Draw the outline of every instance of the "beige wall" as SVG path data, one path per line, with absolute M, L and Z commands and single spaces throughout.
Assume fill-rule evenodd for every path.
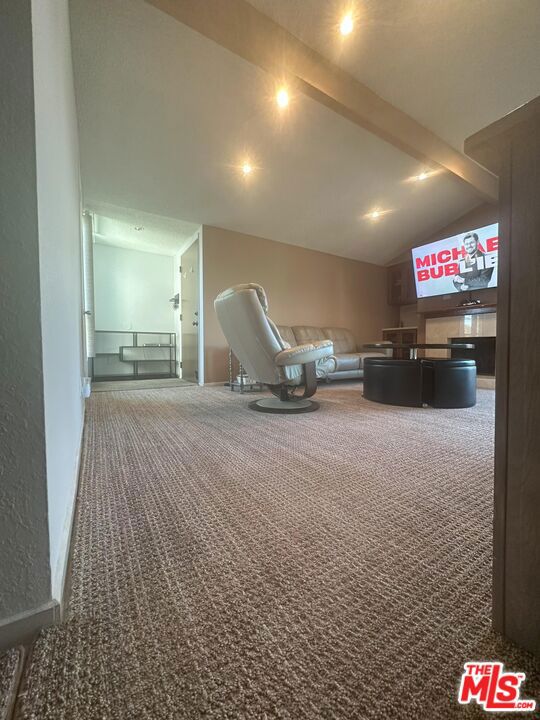
M 217 321 L 213 305 L 214 298 L 223 290 L 237 283 L 254 282 L 263 286 L 268 294 L 270 317 L 278 324 L 296 325 L 337 326 L 351 328 L 359 343 L 381 339 L 381 328 L 397 324 L 398 309 L 387 305 L 387 272 L 386 268 L 218 228 L 203 226 L 205 342 L 205 382 L 226 381 L 228 347 Z

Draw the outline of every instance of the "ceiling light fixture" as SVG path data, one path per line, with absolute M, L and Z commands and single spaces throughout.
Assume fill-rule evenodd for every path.
M 442 171 L 439 169 L 428 169 L 430 168 L 421 170 L 418 174 L 410 175 L 402 181 L 405 183 L 412 183 L 414 184 L 423 183 L 434 178 L 439 175 Z
M 243 175 L 246 176 L 250 175 L 252 173 L 253 169 L 252 165 L 248 162 L 245 162 L 242 166 L 241 170 L 242 170 Z
M 144 227 L 142 226 L 136 226 L 135 225 L 134 230 L 139 232 L 144 230 Z
M 276 95 L 276 101 L 279 107 L 283 109 L 289 105 L 289 94 L 286 88 L 281 87 L 278 91 Z
M 345 36 L 349 35 L 352 31 L 354 27 L 354 23 L 353 18 L 351 13 L 346 13 L 341 20 L 340 25 L 340 31 L 341 35 Z
M 390 212 L 390 210 L 386 210 L 376 209 L 374 210 L 369 212 L 364 215 L 364 218 L 369 220 L 376 221 L 383 217 L 383 216 L 389 212 Z

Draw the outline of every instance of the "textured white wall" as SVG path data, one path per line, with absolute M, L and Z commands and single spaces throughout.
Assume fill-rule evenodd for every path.
M 42 353 L 40 331 L 40 294 L 36 189 L 31 7 L 30 0 L 19 0 L 8 4 L 0 22 L 0 281 L 0 480 L 0 626 L 18 614 L 37 610 L 50 600 L 49 542 L 48 538 L 43 395 L 42 386 Z
M 78 462 L 84 414 L 84 403 L 81 392 L 81 377 L 83 373 L 82 344 L 81 215 L 78 136 L 72 68 L 68 0 L 32 0 L 37 179 L 44 391 L 48 504 L 52 597 L 60 600 L 67 557 L 71 523 L 77 485 Z
M 94 244 L 94 267 L 96 330 L 120 330 L 174 332 L 175 328 L 173 307 L 169 300 L 175 294 L 174 273 L 174 258 L 170 256 L 125 249 L 103 244 Z

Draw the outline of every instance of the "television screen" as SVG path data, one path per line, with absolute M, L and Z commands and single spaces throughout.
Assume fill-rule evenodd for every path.
M 498 222 L 419 247 L 412 250 L 412 255 L 417 297 L 420 298 L 454 293 L 474 291 L 497 286 L 498 242 Z

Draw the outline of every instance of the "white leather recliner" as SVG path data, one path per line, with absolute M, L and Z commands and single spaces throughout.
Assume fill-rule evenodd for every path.
M 316 392 L 317 377 L 324 377 L 335 369 L 335 361 L 333 357 L 333 344 L 331 340 L 316 341 L 292 347 L 282 339 L 276 326 L 267 315 L 268 306 L 265 291 L 259 284 L 247 283 L 233 286 L 219 294 L 214 303 L 217 316 L 226 339 L 238 359 L 250 377 L 268 386 L 275 398 L 263 398 L 250 404 L 250 408 L 261 412 L 282 413 L 296 413 L 316 410 L 320 405 L 307 399 Z M 304 392 L 300 395 L 296 393 L 302 386 Z

